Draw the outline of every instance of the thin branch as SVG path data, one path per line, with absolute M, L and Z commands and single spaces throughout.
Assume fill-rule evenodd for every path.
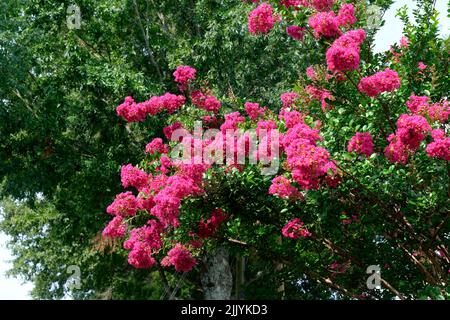
M 150 49 L 149 38 L 148 33 L 144 28 L 136 0 L 133 0 L 133 1 L 135 12 L 137 19 L 142 35 L 144 39 L 146 49 L 149 55 L 150 61 L 156 70 L 160 80 L 160 83 L 163 84 L 163 79 L 161 71 L 154 57 L 152 50 Z

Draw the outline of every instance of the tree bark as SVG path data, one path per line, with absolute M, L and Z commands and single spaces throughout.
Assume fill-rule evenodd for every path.
M 204 261 L 205 269 L 201 276 L 201 281 L 205 300 L 230 300 L 232 288 L 233 283 L 233 279 L 229 263 L 229 254 L 227 249 L 220 247 L 206 257 Z

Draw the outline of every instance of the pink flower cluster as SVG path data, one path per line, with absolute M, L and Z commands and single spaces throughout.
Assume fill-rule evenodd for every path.
M 334 100 L 334 98 L 328 90 L 324 89 L 317 88 L 311 85 L 308 85 L 305 89 L 307 93 L 308 93 L 315 99 L 321 102 L 321 106 L 323 111 L 328 111 L 326 110 L 330 109 L 330 105 L 327 103 L 326 99 L 330 100 Z
M 136 268 L 142 269 L 151 267 L 156 262 L 152 255 L 156 251 L 161 248 L 162 244 L 161 234 L 165 228 L 156 220 L 149 220 L 145 226 L 131 230 L 129 239 L 124 242 L 124 249 L 131 250 L 128 256 L 128 262 Z
M 182 129 L 183 127 L 182 123 L 178 121 L 177 121 L 172 124 L 163 128 L 163 132 L 165 136 L 168 140 L 172 140 L 172 136 L 175 131 L 179 129 Z
M 337 18 L 337 24 L 340 26 L 349 26 L 354 24 L 357 20 L 355 17 L 355 10 L 353 5 L 351 4 L 343 4 L 338 13 Z
M 240 113 L 236 111 L 225 115 L 225 121 L 220 127 L 221 133 L 225 134 L 227 130 L 233 130 L 237 129 L 238 124 L 241 123 L 245 122 L 245 117 L 241 116 Z
M 104 229 L 102 233 L 103 238 L 104 237 L 117 238 L 124 237 L 126 233 L 127 227 L 126 223 L 123 221 L 123 217 L 119 215 L 116 215 L 108 224 Z
M 161 96 L 155 96 L 144 102 L 140 103 L 135 103 L 132 97 L 126 97 L 124 102 L 118 106 L 116 110 L 118 115 L 125 119 L 128 122 L 141 122 L 145 120 L 147 114 L 154 115 L 163 111 L 167 111 L 168 113 L 172 113 L 180 108 L 185 102 L 185 97 L 181 95 L 176 95 L 169 93 L 167 93 Z
M 355 151 L 356 152 L 360 154 L 365 155 L 368 159 L 373 152 L 373 147 L 374 147 L 373 143 L 372 138 L 369 132 L 363 132 L 365 133 L 357 132 L 356 133 L 351 139 L 349 142 L 348 147 L 348 151 L 351 152 Z
M 277 125 L 275 121 L 271 120 L 260 120 L 259 122 L 258 120 L 256 131 L 257 135 L 262 135 L 262 133 L 260 132 L 270 133 L 271 130 L 276 129 L 277 129 Z
M 145 153 L 152 154 L 154 154 L 159 153 L 164 154 L 168 153 L 168 145 L 163 143 L 163 140 L 160 138 L 156 138 L 146 145 L 145 149 Z
M 427 64 L 426 66 L 421 60 L 418 64 L 418 69 L 421 71 L 425 70 L 427 68 Z
M 306 70 L 306 74 L 309 79 L 313 81 L 316 81 L 317 80 L 317 76 L 316 72 L 313 67 L 314 66 L 309 66 Z
M 359 91 L 365 94 L 370 97 L 374 97 L 384 92 L 388 92 L 393 91 L 400 88 L 401 83 L 397 73 L 387 67 L 384 71 L 378 72 L 371 76 L 362 78 L 358 86 Z
M 274 16 L 272 7 L 266 3 L 262 3 L 248 14 L 248 28 L 250 33 L 255 34 L 264 34 L 269 32 L 273 28 L 276 21 L 276 17 Z
M 404 146 L 399 138 L 394 134 L 390 134 L 387 139 L 389 143 L 387 147 L 385 148 L 384 153 L 387 159 L 392 162 L 395 163 L 400 163 L 404 165 L 407 161 L 409 156 L 408 149 Z
M 254 121 L 255 120 L 264 116 L 266 109 L 265 107 L 259 107 L 261 106 L 257 103 L 247 102 L 244 104 L 245 110 L 250 119 Z
M 289 199 L 292 200 L 303 199 L 303 195 L 293 186 L 292 186 L 290 181 L 286 178 L 282 176 L 276 176 L 272 181 L 272 183 L 269 189 L 269 194 L 275 195 L 281 198 Z
M 142 104 L 136 104 L 132 97 L 128 96 L 127 96 L 122 104 L 119 105 L 116 109 L 117 115 L 121 117 L 127 121 L 128 122 L 141 122 L 145 120 L 146 116 L 146 109 L 144 105 Z
M 213 95 L 209 94 L 206 94 L 199 90 L 198 90 L 191 93 L 191 99 L 193 104 L 198 107 L 207 111 L 211 111 L 212 112 L 217 113 L 221 106 L 221 105 L 220 101 L 216 99 Z
M 280 4 L 286 7 L 286 8 L 293 7 L 297 8 L 301 6 L 308 8 L 312 8 L 318 11 L 327 11 L 331 9 L 334 2 L 334 0 L 280 0 Z M 251 2 L 257 2 L 259 1 L 255 0 Z
M 186 89 L 189 83 L 195 80 L 196 74 L 196 69 L 193 68 L 189 66 L 178 66 L 176 70 L 174 71 L 173 75 L 175 79 L 175 82 L 177 82 L 181 91 L 187 90 Z
M 450 137 L 446 137 L 444 131 L 440 129 L 435 129 L 437 130 L 432 130 L 431 135 L 433 137 L 434 141 L 427 145 L 426 150 L 428 156 L 435 158 L 441 159 L 446 161 L 450 161 Z
M 431 132 L 431 128 L 427 121 L 424 117 L 415 115 L 411 116 L 406 114 L 402 114 L 397 121 L 397 129 L 395 134 L 391 134 L 388 138 L 389 143 L 384 152 L 386 157 L 392 162 L 397 162 L 402 164 L 406 164 L 410 152 L 417 150 L 421 143 L 425 138 L 427 133 Z
M 124 188 L 133 187 L 137 189 L 139 191 L 144 187 L 147 185 L 149 177 L 146 172 L 135 167 L 130 164 L 121 167 L 121 179 L 122 185 Z
M 179 243 L 177 243 L 168 253 L 166 257 L 161 261 L 161 266 L 167 267 L 173 265 L 177 272 L 187 272 L 191 270 L 195 266 L 197 262 L 195 258 L 193 257 L 191 253 L 186 247 Z
M 124 217 L 129 216 L 134 216 L 138 210 L 140 210 L 142 207 L 140 200 L 133 195 L 131 191 L 129 191 L 116 195 L 115 200 L 107 208 L 107 213 L 118 216 L 119 215 Z
M 310 231 L 309 231 L 304 227 L 304 223 L 299 219 L 301 218 L 295 218 L 291 220 L 282 228 L 282 235 L 285 237 L 293 239 L 304 238 L 310 237 L 312 235 Z
M 223 210 L 219 209 L 215 209 L 212 213 L 211 217 L 206 221 L 202 219 L 199 224 L 198 231 L 198 236 L 201 238 L 208 238 L 215 234 L 220 227 L 223 222 L 227 219 L 227 216 Z
M 153 199 L 155 203 L 154 207 L 150 209 L 150 213 L 158 218 L 165 227 L 172 226 L 176 228 L 179 224 L 178 217 L 180 212 L 179 209 L 182 199 L 191 196 L 198 196 L 204 192 L 200 186 L 203 174 L 207 169 L 207 165 L 201 164 L 184 164 L 179 166 L 179 172 L 165 179 L 162 189 L 156 190 L 156 194 Z
M 331 38 L 340 35 L 341 31 L 338 27 L 348 27 L 356 22 L 356 19 L 354 15 L 354 6 L 351 4 L 344 4 L 340 9 L 337 16 L 333 11 L 327 11 L 331 9 L 332 1 L 319 1 L 311 5 L 320 11 L 311 16 L 308 21 L 309 26 L 314 29 L 314 34 L 316 38 L 324 37 L 327 38 Z
M 337 39 L 333 43 L 326 53 L 327 66 L 330 71 L 335 72 L 349 71 L 358 69 L 360 61 L 360 46 L 366 37 L 365 33 L 363 29 L 349 31 Z
M 286 7 L 287 8 L 293 7 L 298 8 L 299 6 L 303 6 L 305 7 L 309 6 L 309 0 L 280 0 L 280 5 L 282 5 Z M 258 0 L 254 0 L 253 2 L 258 2 Z
M 290 26 L 286 27 L 286 32 L 289 36 L 295 40 L 300 41 L 302 41 L 304 37 L 304 33 L 306 29 L 295 25 Z
M 286 128 L 291 128 L 298 124 L 299 123 L 303 123 L 304 117 L 304 115 L 299 112 L 295 110 L 289 111 L 282 109 L 279 114 L 279 119 L 283 121 L 284 121 Z
M 340 31 L 338 23 L 336 14 L 331 11 L 329 12 L 319 12 L 311 16 L 308 21 L 308 25 L 314 30 L 314 34 L 316 38 L 324 37 L 327 38 L 336 37 L 334 36 L 340 35 L 341 31 Z
M 134 187 L 140 192 L 136 198 L 130 191 L 118 194 L 112 204 L 108 206 L 107 212 L 115 216 L 102 232 L 104 237 L 121 237 L 125 235 L 127 226 L 122 217 L 133 216 L 139 211 L 143 211 L 157 218 L 149 221 L 145 226 L 131 230 L 129 239 L 124 244 L 124 248 L 130 250 L 128 262 L 136 268 L 148 268 L 157 263 L 152 255 L 160 249 L 162 244 L 161 235 L 171 229 L 179 226 L 178 219 L 181 201 L 190 196 L 199 196 L 204 192 L 201 187 L 204 172 L 209 168 L 206 164 L 192 164 L 172 161 L 163 154 L 160 158 L 160 165 L 154 172 L 159 172 L 157 176 L 148 175 L 143 171 L 131 165 L 122 166 L 121 179 L 124 187 Z M 189 259 L 190 253 L 177 246 L 169 252 L 166 261 L 166 265 L 173 264 L 177 271 L 189 271 L 195 264 L 195 259 Z M 150 151 L 165 149 L 165 145 L 159 140 L 154 139 L 151 144 Z M 170 176 L 166 175 L 169 167 L 174 167 L 174 174 Z M 217 213 L 209 223 L 216 224 L 219 217 Z
M 431 132 L 431 128 L 426 119 L 422 116 L 413 115 L 413 116 L 402 114 L 397 121 L 397 127 L 396 134 L 400 141 L 404 145 L 411 150 L 416 150 L 419 148 L 420 144 L 425 138 L 427 133 Z
M 309 2 L 309 6 L 317 10 L 318 11 L 327 11 L 331 9 L 333 4 L 334 0 L 310 0 Z
M 409 42 L 408 38 L 404 37 L 406 36 L 401 36 L 403 37 L 400 40 L 400 48 L 408 48 L 409 46 Z
M 445 100 L 439 103 L 430 104 L 430 98 L 426 96 L 418 96 L 412 95 L 406 103 L 407 106 L 412 113 L 418 115 L 422 115 L 429 118 L 433 122 L 438 121 L 444 124 L 448 119 L 450 115 L 450 107 L 447 100 Z
M 170 93 L 166 93 L 161 96 L 155 96 L 146 101 L 141 104 L 144 105 L 146 112 L 151 115 L 154 115 L 161 112 L 166 111 L 170 114 L 181 108 L 181 106 L 185 104 L 186 98 L 182 95 L 175 95 Z
M 280 98 L 282 102 L 283 106 L 283 108 L 289 108 L 293 106 L 297 101 L 300 97 L 297 93 L 293 92 L 286 92 L 282 94 L 281 94 Z
M 422 110 L 427 109 L 428 107 L 430 102 L 430 98 L 426 96 L 419 96 L 411 95 L 406 103 L 406 104 L 412 114 L 420 114 Z
M 321 178 L 327 175 L 329 170 L 335 171 L 335 164 L 329 158 L 330 156 L 326 149 L 316 146 L 316 141 L 322 140 L 317 129 L 312 129 L 307 125 L 303 123 L 298 123 L 286 132 L 281 139 L 281 144 L 287 156 L 287 164 L 292 173 L 293 180 L 299 184 L 301 188 L 305 190 L 310 189 L 318 189 Z

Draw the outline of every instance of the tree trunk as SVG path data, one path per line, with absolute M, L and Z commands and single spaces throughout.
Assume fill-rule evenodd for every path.
M 221 247 L 207 256 L 204 262 L 205 270 L 201 276 L 201 281 L 204 293 L 205 300 L 230 300 L 232 288 L 233 283 L 233 279 L 229 263 L 229 254 L 226 248 Z

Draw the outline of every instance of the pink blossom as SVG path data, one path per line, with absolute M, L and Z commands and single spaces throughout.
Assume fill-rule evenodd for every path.
M 426 150 L 429 157 L 441 159 L 446 161 L 450 161 L 450 137 L 445 137 L 445 132 L 440 129 L 435 129 L 437 130 L 432 130 L 431 134 L 434 140 L 434 141 L 427 145 Z
M 113 202 L 107 208 L 107 213 L 115 215 L 119 215 L 124 217 L 127 216 L 134 216 L 137 211 L 141 209 L 141 204 L 139 200 L 132 194 L 133 193 L 130 191 L 118 194 Z
M 220 227 L 222 223 L 222 222 L 226 220 L 227 216 L 223 210 L 219 209 L 215 209 L 212 213 L 211 217 L 206 221 L 205 222 L 203 218 L 199 223 L 198 236 L 201 238 L 208 238 L 212 236 Z
M 151 255 L 151 251 L 148 249 L 144 247 L 136 247 L 135 249 L 131 250 L 128 256 L 128 263 L 138 269 L 147 269 L 154 265 L 156 261 Z
M 123 222 L 123 217 L 118 215 L 117 214 L 108 224 L 104 229 L 102 233 L 103 237 L 118 238 L 122 237 L 126 234 L 127 226 L 125 222 Z
M 195 80 L 196 73 L 196 69 L 193 68 L 189 66 L 178 66 L 176 70 L 174 71 L 173 75 L 175 79 L 175 83 L 176 82 L 179 84 L 180 90 L 184 91 L 187 87 L 188 83 L 189 83 Z
M 247 114 L 251 120 L 256 120 L 261 117 L 263 117 L 266 111 L 266 108 L 260 106 L 258 103 L 247 102 L 244 104 L 245 110 Z
M 406 103 L 407 106 L 412 113 L 417 115 L 421 115 L 427 117 L 432 121 L 438 121 L 442 123 L 446 122 L 450 114 L 450 108 L 447 100 L 442 101 L 444 102 L 438 103 L 430 104 L 430 98 L 426 96 L 419 96 L 411 95 Z
M 144 107 L 146 112 L 151 115 L 154 115 L 161 112 L 166 111 L 170 114 L 181 108 L 185 104 L 186 98 L 182 95 L 175 95 L 170 93 L 166 93 L 161 96 L 155 96 L 144 102 L 142 104 Z
M 262 3 L 255 9 L 251 11 L 248 15 L 248 28 L 250 33 L 255 34 L 264 34 L 269 32 L 273 28 L 275 23 L 275 19 L 272 7 L 266 3 Z
M 351 152 L 355 151 L 356 152 L 365 155 L 368 159 L 373 152 L 373 143 L 372 138 L 369 132 L 363 132 L 365 133 L 357 132 L 356 133 L 351 139 L 349 142 L 348 147 L 348 151 Z
M 282 5 L 286 7 L 286 8 L 293 7 L 306 6 L 304 7 L 309 6 L 308 0 L 280 0 L 280 5 Z M 253 2 L 259 2 L 258 0 L 254 0 Z
M 199 90 L 198 90 L 191 93 L 191 99 L 193 104 L 198 107 L 207 111 L 211 111 L 217 113 L 221 106 L 220 101 L 217 100 L 214 96 L 210 94 L 206 94 Z
M 396 136 L 400 139 L 401 143 L 411 150 L 416 150 L 419 146 L 421 142 L 425 139 L 425 135 L 431 131 L 431 128 L 426 119 L 422 116 L 402 114 L 397 121 L 397 125 Z
M 411 95 L 406 103 L 406 104 L 409 109 L 413 114 L 417 114 L 421 112 L 421 110 L 428 108 L 430 100 L 430 98 L 426 96 L 419 96 Z
M 328 90 L 324 89 L 317 88 L 311 85 L 307 85 L 305 89 L 307 93 L 308 93 L 315 99 L 321 102 L 321 106 L 323 111 L 329 110 L 330 106 L 327 102 L 326 99 L 330 100 L 334 100 L 334 98 Z
M 427 68 L 427 64 L 426 66 L 421 60 L 418 64 L 418 66 L 419 70 L 423 71 L 424 70 Z
M 192 256 L 191 252 L 182 245 L 182 244 L 178 243 L 170 250 L 165 258 L 161 261 L 161 265 L 166 267 L 172 265 L 174 266 L 177 272 L 187 272 L 191 270 L 196 265 L 197 261 Z
M 292 186 L 290 181 L 286 178 L 282 176 L 276 176 L 272 181 L 272 183 L 269 189 L 269 194 L 275 195 L 281 198 L 289 199 L 294 200 L 298 199 L 303 198 L 303 195 L 293 186 Z
M 124 243 L 124 248 L 128 250 L 133 250 L 137 248 L 141 248 L 145 247 L 151 251 L 160 249 L 163 243 L 161 236 L 164 230 L 163 225 L 159 221 L 155 220 L 149 220 L 145 225 L 139 228 L 135 228 L 130 231 L 130 236 Z
M 245 122 L 245 117 L 241 116 L 239 112 L 231 112 L 233 113 L 226 114 L 225 117 L 225 121 L 220 127 L 221 132 L 225 134 L 227 130 L 236 130 L 239 123 Z
M 430 106 L 425 114 L 429 117 L 431 121 L 438 121 L 442 123 L 445 123 L 448 119 L 450 115 L 450 107 L 448 103 L 448 100 L 444 100 L 443 102 L 439 103 L 435 103 Z
M 385 148 L 384 153 L 387 159 L 391 162 L 396 163 L 400 163 L 404 165 L 405 165 L 407 161 L 409 156 L 408 149 L 402 142 L 395 134 L 392 134 L 388 136 L 389 145 Z
M 327 11 L 331 9 L 333 4 L 334 0 L 310 0 L 310 6 L 318 11 Z
M 354 8 L 353 4 L 343 4 L 338 13 L 337 18 L 337 24 L 340 26 L 349 26 L 355 23 L 357 20 L 354 15 Z
M 309 66 L 306 70 L 306 74 L 307 76 L 310 80 L 315 81 L 317 80 L 317 75 L 313 67 L 311 66 Z
M 299 123 L 288 130 L 281 140 L 281 145 L 286 153 L 287 159 L 286 159 L 288 167 L 291 171 L 293 180 L 299 184 L 301 188 L 305 190 L 310 189 L 318 189 L 320 181 L 327 175 L 329 170 L 335 169 L 335 165 L 329 160 L 330 155 L 324 148 L 316 146 L 316 141 L 322 140 L 317 129 L 312 129 L 304 123 Z
M 140 190 L 147 185 L 148 181 L 148 177 L 147 173 L 135 167 L 130 164 L 121 167 L 121 179 L 122 185 L 124 188 L 133 187 L 137 189 L 138 190 Z
M 400 39 L 400 47 L 403 48 L 408 48 L 409 44 L 409 40 L 404 36 Z
M 213 115 L 213 116 L 208 115 L 206 116 L 202 116 L 201 118 L 203 122 L 207 125 L 212 126 L 217 125 L 217 117 Z
M 289 111 L 282 109 L 279 115 L 279 119 L 285 122 L 286 129 L 287 128 L 291 128 L 295 126 L 295 125 L 299 123 L 303 123 L 304 117 L 301 113 L 295 110 Z
M 360 45 L 365 38 L 365 32 L 361 29 L 350 31 L 344 34 L 335 41 L 327 51 L 326 56 L 328 69 L 333 72 L 349 71 L 358 69 L 360 60 Z
M 371 97 L 374 97 L 381 93 L 386 92 L 393 91 L 400 88 L 400 80 L 396 72 L 386 67 L 385 71 L 378 72 L 373 75 L 368 77 L 362 78 L 358 86 L 359 91 Z
M 271 120 L 259 120 L 257 124 L 256 132 L 260 137 L 260 132 L 264 132 L 266 133 L 270 131 L 270 130 L 277 129 L 277 125 L 275 121 Z
M 282 102 L 284 108 L 288 108 L 293 106 L 300 97 L 297 93 L 293 92 L 286 92 L 282 94 L 281 94 L 280 98 Z
M 340 35 L 341 31 L 339 30 L 335 13 L 331 11 L 332 12 L 319 12 L 310 17 L 308 21 L 309 26 L 314 29 L 314 34 L 316 38 L 324 37 L 329 38 L 334 37 Z
M 131 230 L 129 239 L 124 242 L 124 249 L 131 250 L 128 256 L 128 262 L 136 268 L 142 269 L 149 268 L 156 263 L 155 259 L 151 256 L 154 252 L 161 248 L 162 244 L 161 234 L 163 231 L 163 227 L 157 220 L 149 220 L 145 226 Z
M 304 37 L 304 31 L 307 29 L 294 25 L 290 26 L 289 25 L 286 29 L 286 33 L 292 38 L 295 40 L 302 41 Z
M 164 144 L 161 138 L 156 138 L 146 145 L 145 149 L 145 153 L 151 154 L 160 153 L 168 153 L 168 145 Z
M 146 109 L 144 105 L 135 103 L 132 97 L 128 96 L 124 99 L 126 100 L 116 108 L 117 115 L 121 117 L 127 121 L 128 122 L 141 122 L 145 120 L 146 116 Z
M 307 229 L 303 227 L 304 223 L 299 219 L 301 218 L 295 218 L 291 220 L 282 228 L 282 235 L 285 237 L 293 239 L 304 238 L 310 237 L 312 234 Z
M 174 131 L 179 129 L 183 128 L 183 125 L 181 124 L 182 123 L 178 121 L 174 123 L 173 124 L 163 128 L 163 132 L 166 138 L 170 140 L 172 140 L 172 135 Z

